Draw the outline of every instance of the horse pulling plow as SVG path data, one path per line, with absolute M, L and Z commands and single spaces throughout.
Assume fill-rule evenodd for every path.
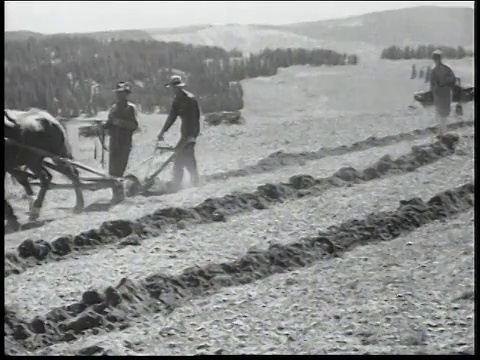
M 56 163 L 65 163 L 75 168 L 97 176 L 98 177 L 79 177 L 80 183 L 79 185 L 80 189 L 94 191 L 106 188 L 121 187 L 127 197 L 132 197 L 140 194 L 144 194 L 155 184 L 155 180 L 162 171 L 174 160 L 175 154 L 175 148 L 169 145 L 161 146 L 157 144 L 154 150 L 154 154 L 139 165 L 143 165 L 146 162 L 150 162 L 150 166 L 157 150 L 164 152 L 172 152 L 172 154 L 163 162 L 161 166 L 150 175 L 145 177 L 141 182 L 137 176 L 129 174 L 121 178 L 115 177 L 96 169 L 71 159 L 56 156 L 42 149 L 27 145 L 8 138 L 3 138 L 6 144 L 30 151 L 44 157 L 43 165 L 50 169 L 54 169 L 55 165 L 48 160 L 51 159 Z M 72 189 L 75 185 L 66 183 L 61 184 L 50 182 L 49 189 Z M 20 171 L 30 179 L 37 179 L 37 176 L 26 170 Z M 36 186 L 41 186 L 41 182 L 33 181 L 29 185 Z
M 131 174 L 118 178 L 74 160 L 72 155 L 71 146 L 67 138 L 66 130 L 59 120 L 48 113 L 37 109 L 31 109 L 31 111 L 14 113 L 4 110 L 4 152 L 5 156 L 4 169 L 5 176 L 8 172 L 23 187 L 30 202 L 29 220 L 33 221 L 38 218 L 48 189 L 74 189 L 77 200 L 73 209 L 76 214 L 84 210 L 84 202 L 82 190 L 89 190 L 93 191 L 108 188 L 122 191 L 124 196 L 130 197 L 146 193 L 154 185 L 156 177 L 175 159 L 175 148 L 168 146 L 156 146 L 152 157 L 145 161 L 150 161 L 150 166 L 157 150 L 173 152 L 168 159 L 152 174 L 145 177 L 142 182 L 135 175 Z M 6 197 L 5 200 L 5 218 L 8 222 L 6 227 L 15 231 L 21 228 L 13 209 Z M 70 180 L 72 184 L 58 184 L 52 182 L 53 177 L 48 170 L 53 170 L 65 176 Z M 31 186 L 40 186 L 37 197 L 33 202 L 33 192 Z M 83 178 L 80 174 L 80 170 L 89 174 Z M 116 203 L 121 199 L 116 199 L 111 201 Z

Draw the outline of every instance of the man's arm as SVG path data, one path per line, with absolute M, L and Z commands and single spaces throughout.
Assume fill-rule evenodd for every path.
M 170 110 L 169 114 L 165 123 L 161 131 L 158 136 L 159 139 L 163 138 L 163 134 L 169 130 L 169 129 L 174 123 L 178 116 L 178 112 L 177 107 L 175 101 L 174 101 Z

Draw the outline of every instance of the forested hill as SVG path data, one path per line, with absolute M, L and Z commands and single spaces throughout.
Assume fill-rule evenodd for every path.
M 301 49 L 267 50 L 245 58 L 239 51 L 227 51 L 217 47 L 195 46 L 167 42 L 122 40 L 101 41 L 87 37 L 59 35 L 40 37 L 30 37 L 26 40 L 5 41 L 5 107 L 16 109 L 26 109 L 32 107 L 45 109 L 56 115 L 77 116 L 81 113 L 93 115 L 98 111 L 106 109 L 116 100 L 112 91 L 117 81 L 130 81 L 134 86 L 132 98 L 144 112 L 153 112 L 157 106 L 165 112 L 171 101 L 171 95 L 163 85 L 174 72 L 180 74 L 186 79 L 189 89 L 198 96 L 203 111 L 236 110 L 243 108 L 243 93 L 239 81 L 250 77 L 271 76 L 277 73 L 278 68 L 294 65 L 336 65 L 355 64 L 357 59 L 355 55 L 340 54 L 333 51 L 320 49 L 308 50 Z

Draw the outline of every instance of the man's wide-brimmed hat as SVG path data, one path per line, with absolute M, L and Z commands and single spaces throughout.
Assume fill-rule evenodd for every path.
M 438 50 L 433 51 L 432 56 L 433 57 L 442 57 L 443 53 L 440 49 L 436 49 Z
M 165 87 L 169 88 L 170 87 L 184 87 L 185 85 L 185 84 L 182 80 L 180 75 L 172 75 L 169 80 L 168 83 L 165 84 Z
M 120 82 L 116 84 L 116 89 L 112 90 L 115 92 L 124 92 L 131 93 L 131 85 L 127 82 Z

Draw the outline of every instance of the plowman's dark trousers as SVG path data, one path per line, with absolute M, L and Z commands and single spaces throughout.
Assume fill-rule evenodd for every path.
M 199 183 L 199 177 L 197 167 L 197 163 L 195 157 L 195 142 L 193 141 L 188 142 L 187 139 L 181 138 L 176 147 L 176 156 L 174 161 L 173 178 L 172 184 L 176 190 L 180 188 L 183 180 L 184 172 L 184 168 L 186 168 L 190 175 L 193 185 L 197 186 Z
M 132 139 L 133 133 L 131 130 L 122 128 L 116 126 L 112 126 L 109 131 L 110 132 L 109 153 L 109 174 L 116 177 L 123 177 L 125 171 L 127 166 L 132 144 Z M 114 199 L 123 198 L 122 188 L 113 187 L 113 195 Z

